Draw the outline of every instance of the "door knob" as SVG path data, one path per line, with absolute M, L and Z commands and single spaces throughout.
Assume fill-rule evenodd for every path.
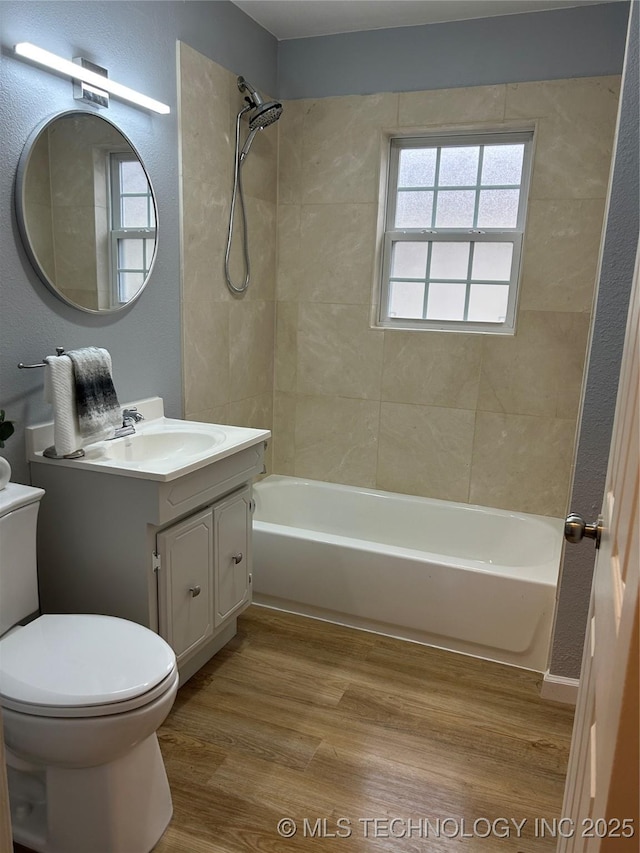
M 196 586 L 191 587 L 190 586 L 189 591 L 192 597 L 196 597 L 200 595 L 201 591 L 201 589 L 200 585 L 196 585 Z
M 244 553 L 240 552 L 232 556 L 232 560 L 234 564 L 238 564 L 242 561 L 243 557 L 243 554 Z
M 564 534 L 565 538 L 569 543 L 576 544 L 586 537 L 595 540 L 595 546 L 599 549 L 602 530 L 602 522 L 600 518 L 592 524 L 588 524 L 584 521 L 583 517 L 576 513 L 570 513 L 565 519 Z

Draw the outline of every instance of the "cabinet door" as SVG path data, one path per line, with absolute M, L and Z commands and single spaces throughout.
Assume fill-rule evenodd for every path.
M 212 571 L 214 551 L 213 542 L 213 514 L 211 507 L 157 534 L 157 552 L 160 558 L 159 585 L 159 632 L 173 648 L 178 659 L 191 653 L 211 636 L 214 630 L 213 617 L 213 586 Z
M 215 542 L 215 627 L 219 626 L 227 619 L 237 613 L 250 603 L 251 529 L 251 514 L 250 510 L 251 490 L 248 486 L 214 506 Z

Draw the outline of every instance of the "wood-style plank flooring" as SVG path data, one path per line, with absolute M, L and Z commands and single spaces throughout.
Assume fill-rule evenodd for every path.
M 560 817 L 573 714 L 571 708 L 538 699 L 540 675 L 253 606 L 240 618 L 238 636 L 180 689 L 173 711 L 158 733 L 173 795 L 174 819 L 153 853 L 224 853 L 321 851 L 381 853 L 539 853 L 555 850 L 556 839 L 536 833 L 535 819 Z M 297 833 L 289 839 L 278 835 L 278 822 L 286 818 L 296 821 Z

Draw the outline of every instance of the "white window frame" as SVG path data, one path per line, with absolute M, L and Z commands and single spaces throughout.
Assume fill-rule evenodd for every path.
M 495 334 L 514 334 L 522 252 L 531 173 L 533 149 L 533 130 L 478 131 L 449 134 L 430 133 L 418 136 L 393 136 L 390 140 L 382 256 L 378 325 L 387 328 L 490 333 Z M 438 187 L 438 170 L 441 148 L 500 144 L 525 143 L 516 228 L 510 228 L 395 228 L 400 151 L 410 148 L 438 148 L 436 175 L 433 187 L 416 187 L 434 191 L 433 223 L 436 215 L 438 191 L 445 187 Z M 465 315 L 468 308 L 470 289 L 470 277 L 474 244 L 482 242 L 510 242 L 513 246 L 511 276 L 508 282 L 502 281 L 494 283 L 504 286 L 506 282 L 510 286 L 505 322 L 442 320 L 389 317 L 389 305 L 392 257 L 394 244 L 402 241 L 435 243 L 439 241 L 450 242 L 470 242 L 471 246 L 467 279 L 459 281 L 466 284 Z M 478 176 L 475 185 L 448 187 L 448 189 L 476 191 L 474 225 L 477 221 L 482 157 L 482 148 L 478 168 Z M 484 185 L 481 189 L 513 189 L 515 185 Z M 424 310 L 425 315 L 429 283 L 426 275 Z M 431 258 L 431 247 L 429 247 L 427 269 L 428 274 Z
M 109 181 L 109 201 L 110 275 L 113 304 L 122 305 L 130 301 L 132 297 L 123 297 L 120 273 L 143 273 L 143 285 L 150 272 L 154 258 L 157 243 L 157 213 L 151 185 L 147 175 L 147 193 L 122 194 L 120 190 L 120 163 L 127 161 L 141 162 L 133 152 L 110 151 L 107 156 Z M 124 194 L 147 198 L 148 213 L 153 209 L 153 220 L 156 224 L 154 228 L 135 228 L 123 226 L 121 216 L 121 200 Z M 131 269 L 119 266 L 119 243 L 121 239 L 142 239 L 143 261 L 143 269 Z M 147 239 L 154 239 L 154 245 L 149 257 L 147 256 Z

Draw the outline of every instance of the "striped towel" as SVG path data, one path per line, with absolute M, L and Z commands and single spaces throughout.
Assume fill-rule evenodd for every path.
M 111 436 L 115 428 L 122 425 L 121 409 L 112 379 L 112 363 L 110 353 L 105 349 L 93 347 L 69 351 L 67 354 L 73 365 L 75 381 L 75 392 L 78 423 L 80 432 L 83 437 L 95 441 Z

